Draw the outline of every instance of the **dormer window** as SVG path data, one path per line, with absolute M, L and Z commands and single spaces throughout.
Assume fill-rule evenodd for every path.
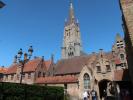
M 106 65 L 106 69 L 108 73 L 109 72 L 111 71 L 110 65 Z
M 43 71 L 43 77 L 45 77 L 45 73 Z
M 96 66 L 97 69 L 97 73 L 100 73 L 101 71 L 101 67 L 100 66 Z

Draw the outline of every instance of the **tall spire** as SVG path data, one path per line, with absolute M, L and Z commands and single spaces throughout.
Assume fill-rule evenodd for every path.
M 81 45 L 80 30 L 78 20 L 76 23 L 76 19 L 74 15 L 74 9 L 73 5 L 72 0 L 68 0 L 70 1 L 69 5 L 70 3 L 69 10 L 69 14 L 68 18 L 65 22 L 64 33 L 63 41 L 63 45 L 61 49 L 62 49 L 62 58 L 65 59 L 71 58 L 76 56 L 80 56 L 81 54 L 81 49 L 82 49 Z
M 69 23 L 73 23 L 75 21 L 74 10 L 72 0 L 70 0 L 70 6 L 69 17 L 68 21 Z

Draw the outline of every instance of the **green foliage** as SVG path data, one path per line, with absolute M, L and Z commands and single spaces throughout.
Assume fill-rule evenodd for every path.
M 0 100 L 63 100 L 64 98 L 64 91 L 63 87 L 59 87 L 47 86 L 29 85 L 24 84 L 8 83 L 0 83 Z

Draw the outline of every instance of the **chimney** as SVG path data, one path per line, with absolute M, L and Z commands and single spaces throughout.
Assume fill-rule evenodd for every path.
M 53 64 L 54 61 L 54 54 L 51 54 L 51 60 Z
M 40 57 L 34 56 L 34 59 L 36 59 Z
M 44 56 L 42 56 L 42 61 L 44 61 Z
M 101 58 L 103 57 L 103 49 L 99 49 L 99 53 Z

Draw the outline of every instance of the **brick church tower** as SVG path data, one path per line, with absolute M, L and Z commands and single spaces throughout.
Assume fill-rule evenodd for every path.
M 62 50 L 62 59 L 66 59 L 71 58 L 75 56 L 80 56 L 81 54 L 81 43 L 80 34 L 80 30 L 78 20 L 77 21 L 74 15 L 74 10 L 72 2 L 70 2 L 69 16 L 67 20 L 65 20 L 64 34 L 63 39 L 63 44 L 61 48 Z

